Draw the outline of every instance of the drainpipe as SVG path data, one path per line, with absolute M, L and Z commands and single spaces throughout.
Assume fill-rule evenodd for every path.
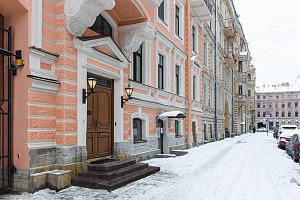
M 216 0 L 215 3 L 215 140 L 218 141 L 218 119 L 217 112 L 218 96 L 218 92 L 217 88 L 218 84 L 217 81 L 218 83 L 218 0 Z
M 232 133 L 234 133 L 234 88 L 235 90 L 234 85 L 234 69 L 232 69 Z
M 191 87 L 192 89 L 191 80 L 191 65 L 190 61 L 191 57 L 191 9 L 190 11 L 191 6 L 190 1 L 192 0 L 187 0 L 187 72 L 188 96 L 188 105 L 187 128 L 187 141 L 188 147 L 192 147 L 191 140 L 192 123 L 192 119 L 191 110 L 192 103 L 191 96 L 192 98 Z

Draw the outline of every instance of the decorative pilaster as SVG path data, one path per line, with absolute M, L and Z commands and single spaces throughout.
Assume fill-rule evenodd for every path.
M 119 28 L 120 32 L 120 45 L 123 52 L 127 58 L 135 51 L 138 50 L 139 47 L 142 43 L 144 41 L 153 39 L 155 35 L 155 30 L 148 22 L 145 22 L 141 23 L 123 26 Z
M 80 36 L 85 32 L 86 28 L 92 26 L 100 12 L 104 10 L 111 10 L 115 5 L 115 0 L 65 0 L 64 13 L 65 11 L 66 18 L 67 30 L 74 36 Z

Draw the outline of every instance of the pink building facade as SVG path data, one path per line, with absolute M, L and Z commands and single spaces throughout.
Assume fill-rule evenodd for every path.
M 203 143 L 201 118 L 203 113 L 202 108 L 203 95 L 202 91 L 203 41 L 202 24 L 212 20 L 210 6 L 204 1 L 164 0 L 96 0 L 92 1 L 58 0 L 13 0 L 0 3 L 1 35 L 5 42 L 1 44 L 1 49 L 3 68 L 1 76 L 9 85 L 4 84 L 1 92 L 10 104 L 1 107 L 9 113 L 10 122 L 1 133 L 3 150 L 2 154 L 7 154 L 1 168 L 4 177 L 13 177 L 4 181 L 1 188 L 12 186 L 15 190 L 32 192 L 47 186 L 45 177 L 55 169 L 70 173 L 70 178 L 77 176 L 78 172 L 86 170 L 90 161 L 110 157 L 144 160 L 155 157 L 159 153 L 169 154 L 173 150 L 185 149 Z M 123 100 L 128 98 L 124 89 L 129 86 L 133 88 L 133 93 L 130 99 L 123 104 Z M 92 77 L 96 78 L 97 82 L 92 92 L 86 81 Z M 16 50 L 21 50 L 21 58 L 26 65 L 17 65 Z M 14 71 L 18 75 L 12 75 L 12 66 L 16 67 Z M 171 113 L 165 117 L 160 115 L 167 112 Z M 44 183 L 34 184 L 43 179 Z M 174 112 L 179 115 L 171 116 Z
M 240 80 L 236 73 L 238 55 L 245 60 L 243 72 L 247 72 L 249 66 L 250 52 L 240 23 L 231 0 L 220 0 L 219 8 L 214 8 L 214 1 L 201 0 L 10 0 L 0 2 L 0 59 L 1 63 L 0 104 L 1 111 L 0 134 L 0 156 L 1 176 L 0 189 L 12 186 L 15 190 L 32 192 L 47 187 L 47 176 L 56 170 L 68 174 L 68 179 L 77 176 L 78 172 L 85 171 L 90 162 L 106 158 L 135 159 L 139 161 L 156 157 L 159 154 L 170 154 L 174 150 L 185 149 L 225 137 L 225 131 L 240 134 L 241 123 L 247 121 L 241 117 L 250 110 L 246 104 L 239 105 L 239 98 L 235 96 Z M 217 11 L 222 17 L 219 21 L 220 35 L 219 40 L 215 41 L 213 17 Z M 130 99 L 124 90 L 129 87 L 134 89 Z M 88 81 L 97 80 L 93 87 L 88 86 Z M 214 56 L 217 49 L 219 59 Z M 214 111 L 218 115 L 215 122 Z M 220 47 L 214 48 L 217 41 Z M 244 91 L 241 95 L 246 96 Z
M 273 127 L 279 127 L 282 125 L 295 125 L 299 126 L 300 119 L 299 114 L 300 91 L 295 88 L 286 86 L 282 87 L 278 87 L 274 85 L 270 89 L 269 87 L 265 87 L 260 90 L 256 89 L 255 107 L 256 113 L 256 122 L 258 123 L 258 127 L 265 126 L 267 119 L 269 122 L 269 128 L 271 131 Z M 268 118 L 265 112 L 270 111 L 270 115 Z

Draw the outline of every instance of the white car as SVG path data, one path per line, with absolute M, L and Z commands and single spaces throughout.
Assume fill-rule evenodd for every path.
M 261 127 L 257 129 L 257 132 L 266 132 L 268 130 L 264 127 Z
M 297 126 L 294 130 L 294 128 L 289 128 L 285 129 L 284 126 L 282 130 L 281 128 L 281 133 L 279 132 L 280 134 L 277 140 L 278 146 L 278 148 L 285 149 L 287 142 L 290 141 L 291 137 L 295 134 L 299 134 L 300 132 L 297 128 Z
M 280 134 L 285 130 L 297 130 L 298 127 L 295 125 L 282 125 L 279 130 L 279 134 Z

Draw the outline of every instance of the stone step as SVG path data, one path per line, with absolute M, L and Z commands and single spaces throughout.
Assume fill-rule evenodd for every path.
M 160 171 L 160 167 L 149 166 L 148 168 L 138 171 L 128 175 L 124 176 L 108 181 L 106 185 L 106 189 L 110 191 L 124 186 L 130 183 L 141 179 L 156 173 Z
M 92 170 L 80 172 L 78 174 L 80 177 L 93 178 L 108 180 L 112 180 L 112 179 L 120 177 L 125 175 L 148 167 L 148 164 L 146 163 L 138 163 L 136 164 L 127 166 L 123 168 L 122 168 L 107 172 L 97 171 L 92 171 Z
M 174 154 L 158 154 L 157 153 L 156 158 L 170 158 L 170 157 L 174 158 L 177 156 Z
M 106 189 L 101 185 L 100 185 L 101 183 L 106 182 L 108 181 L 101 179 L 90 178 L 82 177 L 74 177 L 73 179 L 72 177 L 71 183 L 73 186 L 77 186 L 82 187 L 94 189 Z
M 158 172 L 161 169 L 158 167 L 149 167 L 144 169 L 122 176 L 108 181 L 101 179 L 92 178 L 80 177 L 76 177 L 72 179 L 72 185 L 76 186 L 92 188 L 93 189 L 105 189 L 111 191 L 126 185 L 130 183 L 141 179 Z
M 172 150 L 171 153 L 176 155 L 177 156 L 182 156 L 187 154 L 190 152 L 187 150 Z
M 111 171 L 122 168 L 128 166 L 136 164 L 136 160 L 128 159 L 120 159 L 122 160 L 118 160 L 111 162 L 109 162 L 101 164 L 92 164 L 88 166 L 88 168 L 89 170 L 98 171 L 106 172 Z

